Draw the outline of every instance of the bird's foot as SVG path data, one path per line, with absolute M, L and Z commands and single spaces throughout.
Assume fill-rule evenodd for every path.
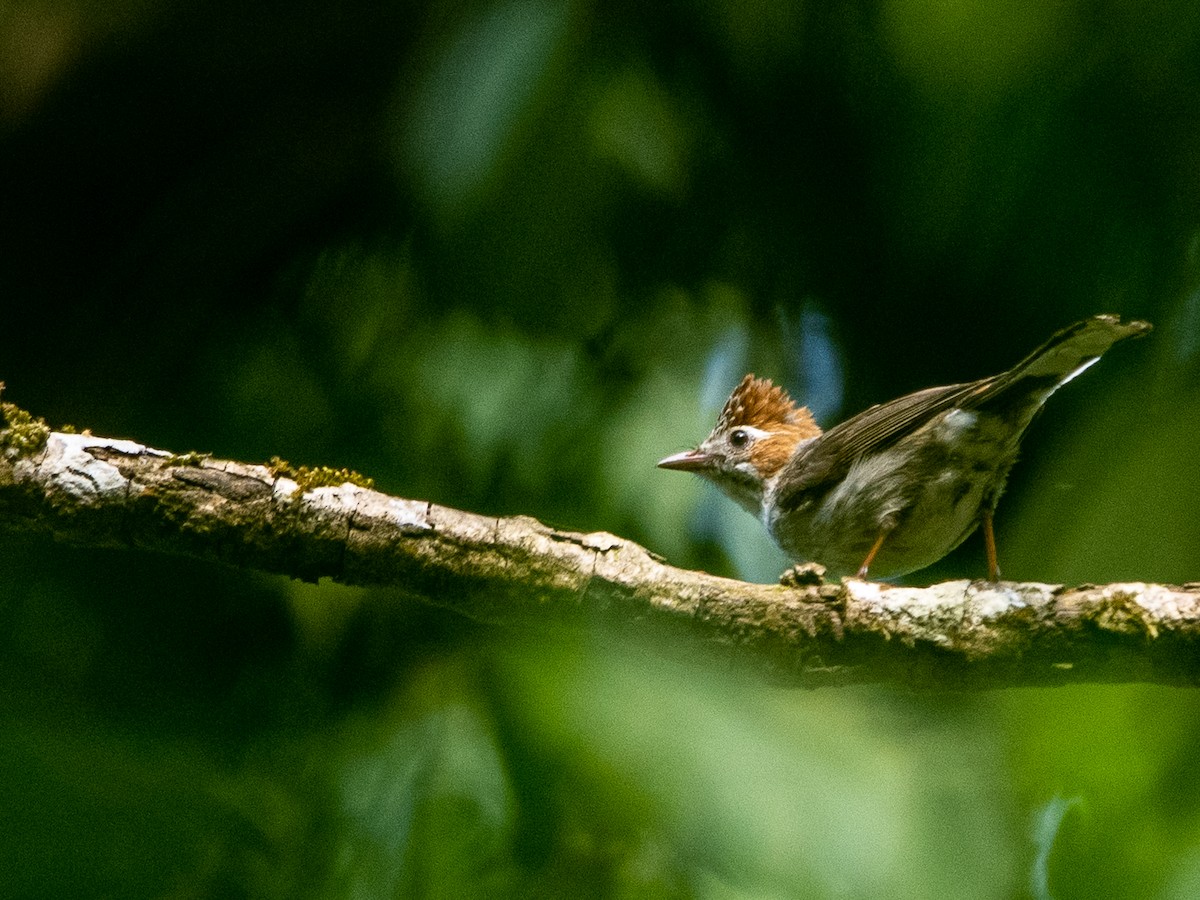
M 819 586 L 825 583 L 826 568 L 820 564 L 813 561 L 794 565 L 784 572 L 779 579 L 780 584 L 789 587 L 802 587 Z

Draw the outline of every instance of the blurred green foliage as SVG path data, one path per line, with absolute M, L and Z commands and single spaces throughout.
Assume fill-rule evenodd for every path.
M 784 562 L 749 518 L 693 481 L 654 469 L 654 461 L 701 438 L 728 388 L 750 369 L 784 382 L 826 422 L 909 390 L 998 372 L 1069 320 L 1105 310 L 1155 321 L 1153 338 L 1119 350 L 1056 397 L 1030 435 L 997 520 L 1006 575 L 1047 581 L 1198 580 L 1200 483 L 1192 457 L 1200 413 L 1200 7 L 1178 0 L 1116 4 L 902 0 L 833 4 L 772 0 L 594 4 L 532 0 L 377 4 L 32 0 L 0 7 L 0 164 L 7 175 L 0 228 L 1 372 L 13 401 L 47 418 L 176 450 L 357 469 L 399 495 L 626 535 L 681 564 L 769 581 Z M 172 559 L 74 549 L 9 534 L 0 548 L 0 892 L 15 897 L 1194 897 L 1200 888 L 1200 700 L 1190 691 L 1121 686 L 925 697 L 895 689 L 788 692 L 705 657 L 679 637 L 600 626 L 526 634 L 475 625 L 392 592 L 306 585 Z M 920 579 L 981 575 L 983 551 L 971 541 Z

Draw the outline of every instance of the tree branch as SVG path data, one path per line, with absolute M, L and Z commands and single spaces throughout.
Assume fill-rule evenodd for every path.
M 4 403 L 0 434 L 0 529 L 41 533 L 76 544 L 179 554 L 314 581 L 325 576 L 346 585 L 395 586 L 424 601 L 491 623 L 523 624 L 604 619 L 637 628 L 652 620 L 681 623 L 708 644 L 734 656 L 754 656 L 786 683 L 808 686 L 876 682 L 951 689 L 1136 681 L 1193 686 L 1200 678 L 1200 584 L 1175 587 L 1136 583 L 1072 588 L 1034 583 L 948 582 L 923 589 L 854 581 L 800 586 L 750 584 L 674 568 L 635 543 L 604 533 L 584 534 L 555 530 L 527 517 L 495 518 L 387 495 L 345 480 L 349 473 L 316 472 L 167 453 L 127 441 L 53 432 Z

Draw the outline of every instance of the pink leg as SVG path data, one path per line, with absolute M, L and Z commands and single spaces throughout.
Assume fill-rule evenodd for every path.
M 879 533 L 877 538 L 860 567 L 857 573 L 857 578 L 866 580 L 869 568 L 871 564 L 881 548 L 886 537 L 889 532 L 884 530 Z
M 993 525 L 993 514 L 990 510 L 983 513 L 982 525 L 984 536 L 988 570 L 988 580 L 992 582 L 999 582 L 999 573 L 996 546 Z

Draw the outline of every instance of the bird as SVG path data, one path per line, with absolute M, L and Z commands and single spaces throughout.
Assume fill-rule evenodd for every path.
M 1114 344 L 1150 332 L 1150 323 L 1103 313 L 1061 329 L 1011 369 L 976 381 L 929 388 L 874 406 L 823 432 L 808 409 L 797 404 L 782 387 L 750 373 L 734 388 L 709 435 L 696 448 L 665 457 L 657 466 L 701 475 L 761 521 L 779 546 L 795 561 L 821 563 L 829 573 L 888 579 L 912 573 L 939 561 L 982 525 L 989 581 L 1000 580 L 992 518 L 1027 428 L 1050 395 L 1099 360 Z

